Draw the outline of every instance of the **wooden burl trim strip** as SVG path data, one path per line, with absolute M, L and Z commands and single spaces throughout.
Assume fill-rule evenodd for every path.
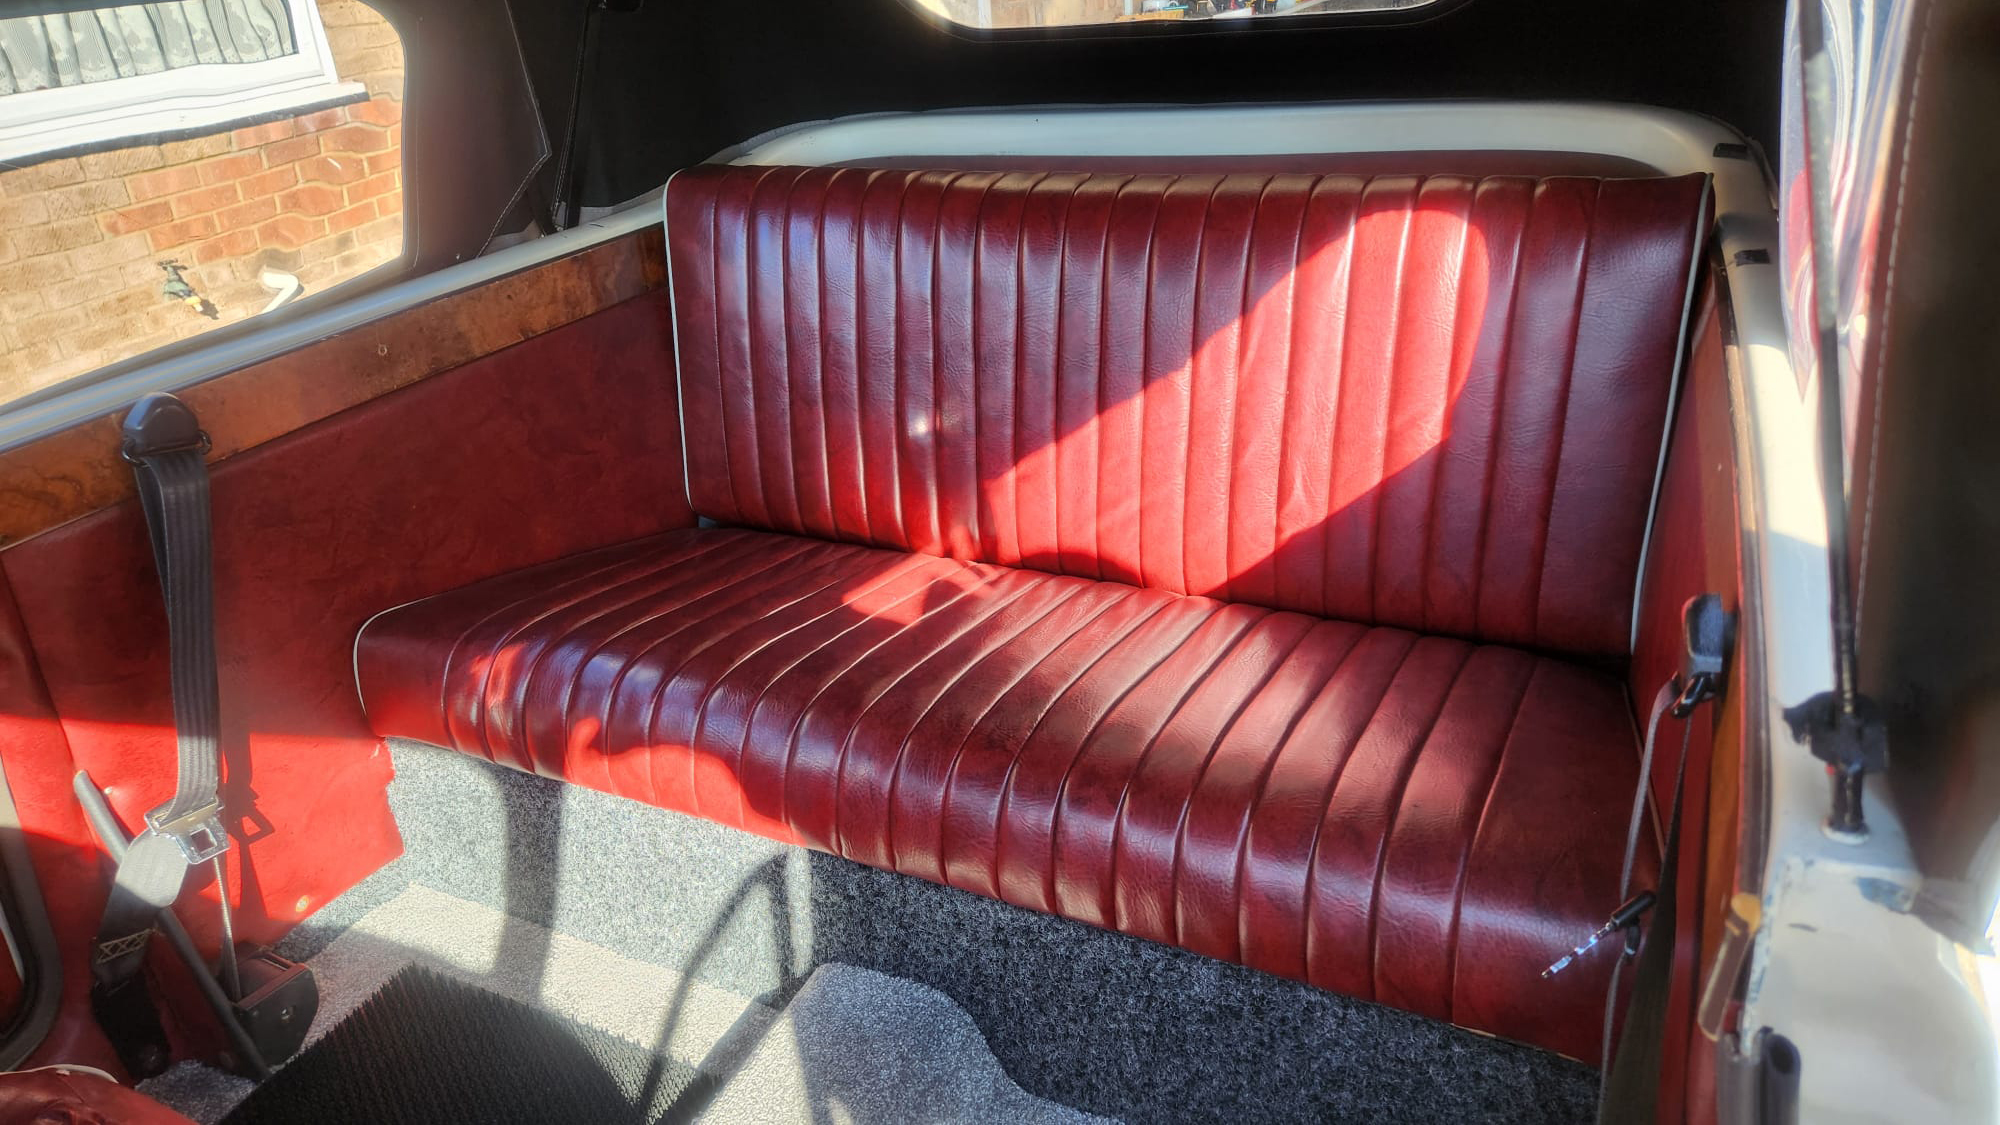
M 177 392 L 194 409 L 213 442 L 212 463 L 665 285 L 664 248 L 659 228 L 648 228 L 471 289 L 412 307 L 255 364 L 224 373 Z M 0 549 L 135 496 L 132 473 L 118 455 L 121 410 L 0 453 Z

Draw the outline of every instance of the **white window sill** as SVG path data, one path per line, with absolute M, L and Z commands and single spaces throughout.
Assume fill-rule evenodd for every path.
M 73 149 L 116 147 L 118 141 L 129 139 L 136 143 L 158 137 L 198 135 L 308 107 L 366 96 L 366 87 L 356 82 L 331 82 L 315 74 L 286 83 L 266 84 L 248 97 L 240 90 L 213 93 L 189 92 L 154 98 L 138 105 L 122 104 L 35 121 L 9 121 L 5 101 L 64 91 L 41 91 L 0 100 L 0 164 L 20 164 L 37 157 Z

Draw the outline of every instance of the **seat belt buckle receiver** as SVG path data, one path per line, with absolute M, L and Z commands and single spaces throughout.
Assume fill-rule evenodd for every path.
M 229 841 L 221 821 L 221 807 L 219 801 L 211 801 L 176 818 L 167 819 L 166 815 L 172 806 L 164 806 L 146 814 L 146 822 L 151 830 L 174 840 L 191 866 L 207 863 L 228 850 Z

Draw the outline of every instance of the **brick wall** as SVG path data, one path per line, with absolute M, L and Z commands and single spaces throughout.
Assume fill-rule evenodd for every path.
M 1126 14 L 1125 0 L 994 0 L 994 22 L 999 26 L 1058 26 L 1110 22 Z
M 992 28 L 1060 26 L 1109 22 L 1127 13 L 1126 0 L 986 0 Z M 975 26 L 980 22 L 981 0 L 918 0 L 922 5 L 957 22 Z
M 0 401 L 260 312 L 276 294 L 258 279 L 267 268 L 295 275 L 309 292 L 318 292 L 399 256 L 402 242 L 401 143 L 402 52 L 392 29 L 358 0 L 321 0 L 321 11 L 341 80 L 365 83 L 370 96 L 365 101 L 192 138 L 53 159 L 0 173 Z M 162 294 L 168 275 L 157 263 L 178 260 L 187 283 L 214 308 L 215 318 Z
M 393 28 L 373 10 L 358 0 L 319 0 L 319 12 L 342 80 L 363 83 L 372 98 L 400 99 L 403 95 L 404 61 L 400 39 Z

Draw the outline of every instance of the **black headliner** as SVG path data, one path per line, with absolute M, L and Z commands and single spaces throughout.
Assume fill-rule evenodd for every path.
M 1234 21 L 1193 34 L 974 36 L 949 33 L 899 0 L 647 0 L 638 12 L 603 12 L 586 74 L 579 187 L 585 205 L 612 204 L 657 187 L 672 171 L 759 133 L 788 124 L 864 112 L 1014 104 L 1255 102 L 1387 97 L 1576 98 L 1645 103 L 1710 114 L 1763 141 L 1775 134 L 1783 5 L 1775 0 L 1634 3 L 1627 0 L 1471 0 L 1427 20 L 1370 27 L 1316 20 Z M 568 91 L 554 89 L 577 60 L 575 31 L 563 34 L 572 7 L 538 0 L 513 0 L 524 46 L 557 147 L 567 127 Z

